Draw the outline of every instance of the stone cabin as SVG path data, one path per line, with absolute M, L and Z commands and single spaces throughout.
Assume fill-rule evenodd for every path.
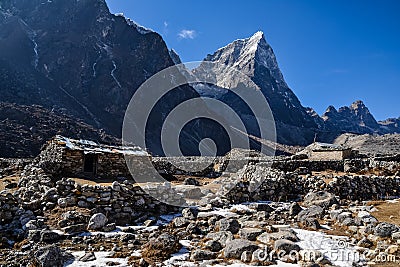
M 351 148 L 339 145 L 324 143 L 315 142 L 296 154 L 296 158 L 302 159 L 307 159 L 310 161 L 335 161 L 339 162 L 347 159 L 352 158 L 358 154 L 358 151 L 354 150 Z
M 314 143 L 308 147 L 308 156 L 309 160 L 318 161 L 341 161 L 352 157 L 354 153 L 354 151 L 350 148 L 338 145 L 323 143 Z
M 114 146 L 99 144 L 95 142 L 86 140 L 77 140 L 57 135 L 48 142 L 38 157 L 40 162 L 40 165 L 50 173 L 67 177 L 71 177 L 95 179 L 115 179 L 119 177 L 130 178 L 131 176 L 125 158 L 126 155 L 129 159 L 129 164 L 136 164 L 133 166 L 144 166 L 143 163 L 151 161 L 150 155 L 145 151 L 139 147 L 130 147 Z

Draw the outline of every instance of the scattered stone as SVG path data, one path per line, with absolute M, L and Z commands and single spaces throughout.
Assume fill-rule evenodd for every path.
M 239 234 L 240 238 L 245 239 L 252 241 L 256 241 L 257 237 L 263 233 L 264 232 L 262 229 L 254 228 L 242 228 L 241 230 L 240 228 Z
M 303 204 L 307 207 L 316 206 L 318 206 L 326 209 L 330 207 L 335 204 L 338 204 L 338 202 L 335 196 L 335 195 L 325 191 L 321 191 L 317 192 L 311 192 L 307 194 L 304 198 Z
M 239 232 L 240 226 L 239 222 L 235 219 L 227 219 L 225 218 L 218 221 L 219 231 L 228 231 L 232 233 L 232 234 L 236 234 Z
M 90 218 L 88 226 L 88 230 L 99 230 L 104 227 L 107 222 L 107 218 L 105 215 L 101 213 L 96 213 L 98 214 L 95 214 Z
M 38 249 L 33 255 L 35 264 L 42 267 L 63 267 L 63 266 L 65 262 L 63 254 L 60 248 L 54 245 L 50 245 L 50 246 L 43 247 Z
M 190 260 L 193 261 L 201 261 L 215 259 L 217 255 L 213 252 L 205 250 L 198 249 L 191 251 Z
M 211 239 L 211 240 L 219 242 L 223 247 L 225 247 L 227 242 L 232 241 L 233 239 L 233 235 L 231 232 L 227 231 L 221 231 L 217 232 L 212 232 L 208 234 L 207 233 L 206 239 Z
M 186 208 L 182 210 L 182 216 L 187 219 L 192 220 L 197 218 L 198 214 L 198 208 Z
M 298 252 L 302 249 L 297 244 L 289 240 L 281 239 L 277 240 L 276 240 L 274 244 L 274 249 L 277 250 L 282 250 L 286 252 L 288 254 L 291 252 L 296 251 Z
M 393 233 L 399 232 L 400 231 L 400 227 L 396 225 L 389 223 L 384 222 L 377 225 L 374 230 L 374 234 L 377 236 L 382 237 L 391 237 Z
M 86 253 L 82 256 L 79 258 L 79 261 L 85 262 L 94 261 L 96 260 L 96 256 L 95 256 L 94 252 L 88 252 Z
M 204 248 L 209 250 L 213 252 L 217 252 L 221 250 L 223 248 L 220 242 L 214 240 L 210 240 L 206 242 L 205 241 Z
M 253 253 L 254 251 L 258 249 L 257 243 L 242 239 L 235 239 L 226 243 L 226 247 L 223 249 L 225 258 L 240 259 L 241 259 L 242 253 L 245 252 Z

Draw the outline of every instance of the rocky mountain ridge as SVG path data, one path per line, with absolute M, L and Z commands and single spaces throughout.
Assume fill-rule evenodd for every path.
M 122 123 L 126 109 L 131 98 L 141 84 L 160 70 L 173 66 L 174 62 L 164 41 L 160 35 L 139 25 L 120 14 L 116 15 L 111 14 L 104 0 L 67 1 L 61 0 L 46 1 L 42 0 L 7 0 L 0 3 L 0 86 L 1 102 L 23 105 L 40 105 L 47 109 L 63 109 L 67 115 L 81 120 L 95 128 L 117 137 L 121 137 Z M 184 85 L 176 88 L 163 98 L 161 104 L 155 106 L 148 123 L 149 133 L 146 137 L 149 150 L 157 154 L 161 154 L 160 133 L 163 120 L 173 107 L 185 100 L 198 97 L 197 92 L 189 86 Z M 216 132 L 215 127 L 206 123 L 195 123 L 184 129 L 191 138 L 183 141 L 184 147 L 188 153 L 196 153 L 198 147 L 196 138 L 209 132 Z
M 316 138 L 320 141 L 333 142 L 336 137 L 343 133 L 368 134 L 384 134 L 400 132 L 399 119 L 389 119 L 380 123 L 376 120 L 362 101 L 358 100 L 348 107 L 342 107 L 338 110 L 331 105 L 321 117 L 311 108 L 302 106 L 301 102 L 288 86 L 280 70 L 273 50 L 267 42 L 263 33 L 259 31 L 249 38 L 237 40 L 219 49 L 214 53 L 206 57 L 203 61 L 216 63 L 222 68 L 217 76 L 218 85 L 223 88 L 233 88 L 239 83 L 235 74 L 230 75 L 229 68 L 235 68 L 248 77 L 256 84 L 268 101 L 274 116 L 276 123 L 278 142 L 286 144 L 297 145 L 309 144 Z M 206 87 L 202 86 L 198 91 L 201 95 L 214 97 L 229 102 L 229 94 L 217 92 L 222 90 L 211 86 Z
M 55 0 L 51 1 L 37 0 L 3 0 L 0 5 L 0 86 L 1 102 L 19 105 L 39 105 L 46 109 L 64 110 L 67 116 L 81 120 L 94 129 L 120 138 L 123 117 L 130 98 L 141 84 L 154 74 L 181 61 L 178 55 L 173 49 L 169 50 L 161 36 L 155 32 L 139 25 L 121 14 L 111 14 L 104 0 L 69 1 Z M 240 78 L 224 71 L 229 68 L 235 68 L 251 79 L 269 102 L 275 121 L 279 143 L 291 145 L 307 145 L 317 137 L 318 141 L 332 142 L 339 135 L 346 132 L 361 134 L 382 134 L 400 132 L 400 118 L 377 122 L 362 102 L 356 102 L 351 106 L 337 109 L 330 107 L 321 117 L 312 109 L 303 106 L 293 91 L 288 87 L 280 70 L 273 50 L 266 40 L 263 32 L 257 32 L 251 37 L 235 41 L 207 56 L 204 60 L 223 66 L 217 72 L 217 86 L 194 87 L 187 85 L 180 87 L 159 105 L 153 113 L 153 119 L 149 126 L 149 149 L 157 154 L 161 154 L 160 135 L 161 125 L 166 116 L 177 104 L 200 95 L 212 97 L 235 107 L 235 111 L 250 124 L 250 135 L 258 135 L 248 113 L 248 108 L 240 104 L 229 89 L 241 83 Z M 191 137 L 182 143 L 189 145 L 184 149 L 188 154 L 196 153 L 198 141 L 212 133 L 220 132 L 220 128 L 207 122 L 194 122 L 185 129 Z M 227 150 L 224 133 L 216 136 L 216 143 L 223 143 L 221 151 Z M 11 150 L 9 156 L 14 156 Z M 2 129 L 8 128 L 3 124 Z

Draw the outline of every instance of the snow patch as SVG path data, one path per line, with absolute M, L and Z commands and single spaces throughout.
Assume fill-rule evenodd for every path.
M 112 61 L 113 65 L 113 68 L 111 72 L 111 75 L 116 83 L 117 83 L 118 87 L 120 87 L 121 89 L 121 84 L 120 83 L 117 79 L 115 75 L 115 71 L 117 70 L 117 66 L 114 60 Z
M 64 266 L 73 267 L 81 267 L 102 266 L 108 266 L 106 262 L 115 262 L 120 264 L 116 266 L 123 267 L 129 267 L 128 263 L 127 258 L 113 258 L 109 257 L 111 256 L 110 252 L 94 252 L 96 259 L 97 260 L 86 262 L 84 262 L 77 260 L 84 255 L 85 255 L 85 251 L 77 251 L 79 252 L 74 252 L 70 253 L 75 257 L 75 260 L 67 262 Z
M 139 24 L 131 19 L 126 17 L 124 14 L 125 13 L 116 13 L 115 16 L 124 18 L 126 22 L 129 26 L 133 26 L 140 34 L 146 34 L 154 32 L 152 29 L 145 27 Z
M 323 233 L 314 231 L 310 231 L 301 229 L 293 229 L 301 241 L 297 243 L 303 250 L 317 250 L 321 252 L 331 261 L 334 266 L 346 267 L 351 266 L 356 262 L 362 261 L 362 254 L 356 250 L 357 249 L 349 244 L 349 238 L 345 236 L 339 236 L 327 235 Z

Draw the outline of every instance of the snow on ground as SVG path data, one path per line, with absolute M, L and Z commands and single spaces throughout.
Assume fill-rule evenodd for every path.
M 109 258 L 110 254 L 110 252 L 94 252 L 95 256 L 96 256 L 96 260 L 87 262 L 84 262 L 77 260 L 84 255 L 85 255 L 85 252 L 80 251 L 78 252 L 72 252 L 72 255 L 76 258 L 74 259 L 76 260 L 67 262 L 64 266 L 67 267 L 82 267 L 103 266 L 107 266 L 107 262 L 115 262 L 119 263 L 118 267 L 125 267 L 129 266 L 126 258 Z
M 323 233 L 314 231 L 310 231 L 301 229 L 294 229 L 294 230 L 301 241 L 297 243 L 303 250 L 317 250 L 323 253 L 335 266 L 348 267 L 352 266 L 353 262 L 357 262 L 362 258 L 362 254 L 356 250 L 356 248 L 350 245 L 349 246 L 348 237 L 342 236 L 335 236 L 327 235 Z
M 96 232 L 98 231 L 90 232 L 84 232 L 79 235 L 80 236 L 93 236 L 101 234 L 108 238 L 120 235 L 122 235 L 126 234 L 128 229 L 135 230 L 135 231 L 150 232 L 157 230 L 157 228 L 160 226 L 147 226 L 149 227 L 141 226 L 127 226 L 125 227 L 117 227 L 117 229 L 113 231 L 109 232 Z
M 250 265 L 239 263 L 241 264 L 235 263 L 237 264 L 225 265 L 216 265 L 210 266 L 212 265 L 207 265 L 207 267 L 254 267 L 254 265 Z M 271 265 L 268 267 L 298 267 L 301 265 L 296 264 L 286 263 L 279 261 L 278 260 L 276 265 Z

